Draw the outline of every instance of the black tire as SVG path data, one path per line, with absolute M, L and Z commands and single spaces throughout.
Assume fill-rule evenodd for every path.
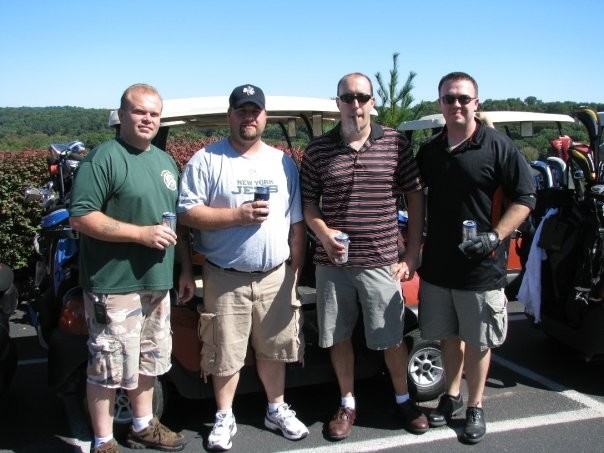
M 437 399 L 445 390 L 445 375 L 442 354 L 439 342 L 424 340 L 417 333 L 411 336 L 411 345 L 408 357 L 407 370 L 407 378 L 410 395 L 417 401 L 428 401 Z

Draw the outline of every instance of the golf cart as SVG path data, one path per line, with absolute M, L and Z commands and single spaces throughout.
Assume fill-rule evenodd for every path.
M 159 417 L 163 411 L 170 388 L 185 398 L 202 399 L 213 397 L 212 383 L 202 378 L 200 367 L 201 345 L 198 334 L 198 322 L 203 303 L 203 281 L 198 277 L 196 297 L 186 306 L 172 306 L 171 319 L 173 335 L 172 368 L 156 382 L 154 390 L 154 412 Z M 418 401 L 436 399 L 444 390 L 444 375 L 438 342 L 424 341 L 419 336 L 417 315 L 418 285 L 416 279 L 402 284 L 406 300 L 404 338 L 410 354 L 407 371 L 410 391 Z M 318 347 L 318 330 L 316 316 L 314 268 L 312 261 L 314 241 L 310 233 L 305 266 L 298 288 L 298 294 L 303 305 L 305 346 L 305 364 L 287 364 L 286 387 L 296 387 L 335 381 L 328 350 Z M 71 391 L 83 392 L 88 354 L 86 343 L 87 336 L 82 316 L 74 311 L 83 311 L 81 296 L 79 302 L 71 300 L 63 305 L 61 318 L 77 321 L 69 324 L 58 323 L 50 346 L 57 352 L 48 355 L 57 358 L 49 366 L 50 386 L 62 392 L 68 383 Z M 289 147 L 299 128 L 306 129 L 308 137 L 317 137 L 340 118 L 335 100 L 326 99 L 278 96 L 266 96 L 266 104 L 269 124 L 278 124 Z M 227 119 L 228 97 L 201 97 L 195 98 L 164 100 L 160 130 L 153 142 L 157 146 L 165 150 L 170 129 L 186 125 L 196 126 L 202 129 L 228 127 Z M 383 354 L 365 348 L 362 325 L 360 321 L 355 330 L 354 342 L 356 354 L 355 374 L 358 379 L 368 378 L 384 372 Z M 245 366 L 241 374 L 237 393 L 258 392 L 262 388 L 254 366 Z M 130 425 L 132 413 L 127 393 L 120 391 L 116 400 L 115 424 Z M 108 124 L 119 134 L 119 119 L 116 111 L 111 111 Z M 194 259 L 196 275 L 201 275 L 200 268 L 204 258 L 196 253 Z M 248 350 L 246 365 L 254 364 L 254 355 Z

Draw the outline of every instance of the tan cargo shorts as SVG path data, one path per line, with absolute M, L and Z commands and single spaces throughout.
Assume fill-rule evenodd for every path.
M 286 362 L 303 361 L 304 347 L 301 306 L 296 296 L 294 272 L 289 265 L 284 264 L 270 271 L 262 273 L 239 272 L 220 268 L 206 261 L 203 266 L 204 300 L 204 312 L 200 314 L 199 329 L 199 337 L 202 342 L 201 363 L 202 375 L 230 376 L 239 371 L 244 365 L 249 342 L 253 348 L 256 359 Z

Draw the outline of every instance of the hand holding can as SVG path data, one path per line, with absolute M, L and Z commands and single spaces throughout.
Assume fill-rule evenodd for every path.
M 348 253 L 350 240 L 347 234 L 342 232 L 338 232 L 334 237 L 336 241 L 345 247 L 345 250 L 343 255 L 334 259 L 335 264 L 345 264 L 348 260 Z

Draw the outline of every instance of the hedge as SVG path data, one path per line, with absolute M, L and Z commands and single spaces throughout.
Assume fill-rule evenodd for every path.
M 0 152 L 0 260 L 14 269 L 33 272 L 34 259 L 33 248 L 33 237 L 38 230 L 41 218 L 41 209 L 36 203 L 24 203 L 24 190 L 29 187 L 43 187 L 48 179 L 48 172 L 46 160 L 47 150 L 25 150 L 21 152 Z M 195 152 L 219 138 L 213 138 L 190 140 L 181 137 L 168 142 L 167 152 L 173 156 L 180 171 Z M 293 150 L 294 158 L 299 160 L 301 153 L 300 147 Z M 275 147 L 285 150 L 283 144 L 276 144 Z

